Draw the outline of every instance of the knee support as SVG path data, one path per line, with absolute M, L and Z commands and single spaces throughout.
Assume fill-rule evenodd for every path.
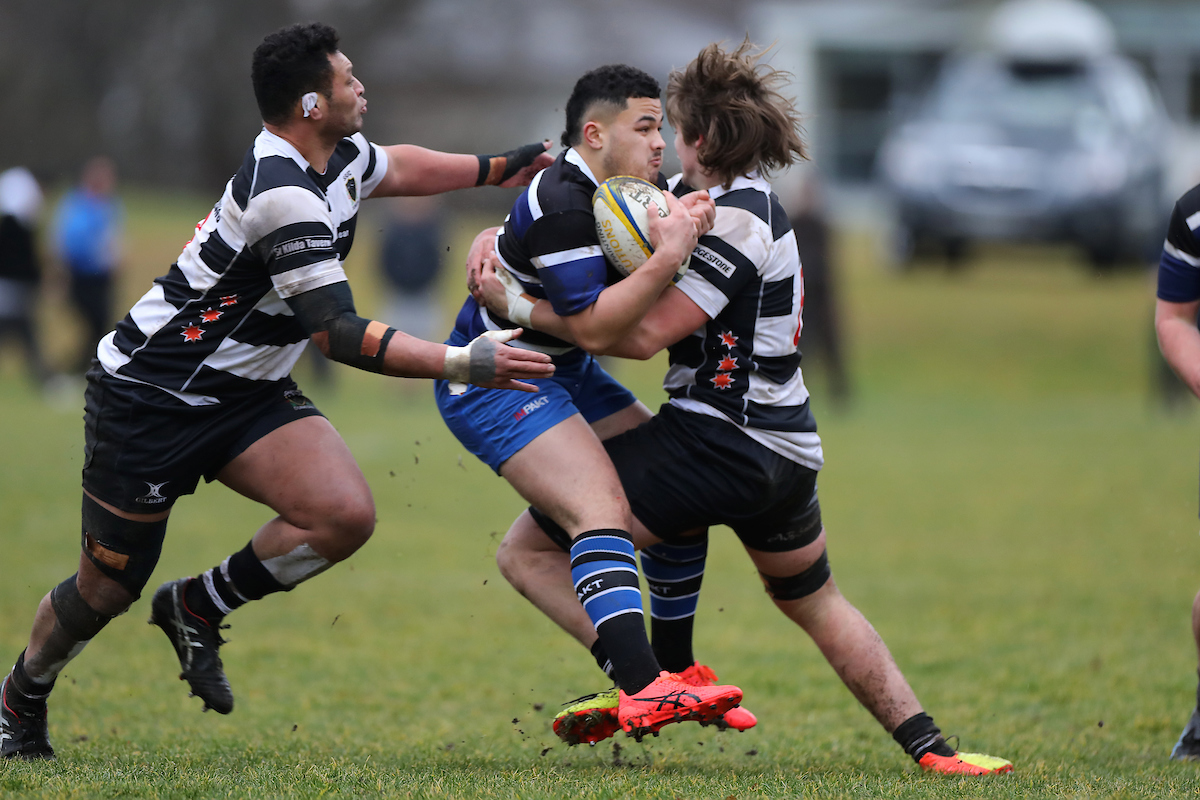
M 831 577 L 831 570 L 827 556 L 827 551 L 822 551 L 821 555 L 812 566 L 800 573 L 789 577 L 774 577 L 761 572 L 759 573 L 767 592 L 774 600 L 781 601 L 799 599 L 810 595 L 821 589 Z
M 112 620 L 113 616 L 101 613 L 92 608 L 84 599 L 77 589 L 77 573 L 55 587 L 50 594 L 51 603 L 59 626 L 72 639 L 79 642 L 85 642 L 91 639 Z
M 144 522 L 125 519 L 109 511 L 85 494 L 82 505 L 82 550 L 101 572 L 124 588 L 136 599 L 149 580 L 160 556 L 167 526 L 167 519 L 154 522 Z

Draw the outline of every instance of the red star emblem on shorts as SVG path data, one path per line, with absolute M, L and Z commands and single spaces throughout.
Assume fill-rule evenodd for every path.
M 200 313 L 200 320 L 205 323 L 217 321 L 224 312 L 210 308 Z
M 717 368 L 718 370 L 725 371 L 731 371 L 737 368 L 737 358 L 730 356 L 726 356 L 721 359 Z
M 710 380 L 717 389 L 730 389 L 733 383 L 733 379 L 728 373 L 716 373 Z
M 220 298 L 220 303 L 219 307 L 223 308 L 229 306 L 236 305 L 238 297 L 235 293 L 234 295 L 224 296 Z
M 727 348 L 732 348 L 736 345 L 737 337 L 729 332 L 724 332 L 720 334 L 721 341 Z
M 194 342 L 202 339 L 203 332 L 201 328 L 194 324 L 190 324 L 183 328 L 182 335 L 186 342 Z

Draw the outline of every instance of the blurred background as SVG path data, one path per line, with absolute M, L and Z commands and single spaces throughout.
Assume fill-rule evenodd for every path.
M 850 394 L 849 345 L 857 325 L 849 283 L 855 270 L 958 272 L 997 257 L 1005 263 L 1042 259 L 1097 274 L 1144 269 L 1156 260 L 1172 199 L 1200 179 L 1200 5 L 1184 0 L 926 0 L 744 0 L 613 0 L 603 3 L 459 0 L 303 0 L 71 3 L 60 0 L 5 0 L 0 5 L 0 67 L 11 79 L 0 137 L 0 170 L 23 166 L 36 179 L 45 198 L 34 213 L 25 212 L 41 261 L 41 289 L 35 295 L 42 375 L 76 369 L 81 348 L 64 340 L 94 337 L 98 304 L 80 303 L 60 206 L 97 157 L 107 159 L 117 177 L 109 228 L 110 325 L 165 267 L 188 236 L 187 227 L 167 234 L 165 212 L 203 217 L 260 127 L 248 77 L 250 53 L 265 33 L 290 22 L 320 19 L 337 27 L 371 103 L 364 132 L 379 143 L 408 142 L 452 151 L 493 152 L 542 138 L 559 139 L 563 103 L 577 75 L 601 63 L 630 62 L 662 79 L 713 40 L 773 45 L 769 60 L 795 77 L 791 88 L 803 113 L 812 162 L 775 178 L 776 190 L 804 233 L 809 345 L 815 360 L 829 363 L 828 387 L 837 398 Z M 459 296 L 460 240 L 505 213 L 514 192 L 460 192 L 421 212 L 450 251 L 416 296 L 445 295 L 445 314 L 415 321 L 419 332 L 438 339 Z M 395 246 L 384 241 L 405 210 L 367 204 L 352 262 L 371 311 L 377 281 L 381 307 L 401 309 Z

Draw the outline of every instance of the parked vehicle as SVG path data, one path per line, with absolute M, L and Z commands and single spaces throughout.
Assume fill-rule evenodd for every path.
M 1120 259 L 1151 257 L 1161 244 L 1166 213 L 1163 187 L 1168 121 L 1160 99 L 1135 63 L 1103 45 L 1029 48 L 1006 42 L 1002 46 L 950 58 L 914 114 L 887 135 L 879 157 L 880 174 L 896 202 L 896 224 L 891 246 L 897 264 L 906 264 L 922 247 L 936 247 L 955 264 L 973 240 L 1066 241 L 1079 244 L 1097 269 L 1108 269 Z

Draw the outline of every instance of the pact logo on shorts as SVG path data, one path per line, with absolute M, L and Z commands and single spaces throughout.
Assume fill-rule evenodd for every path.
M 514 420 L 519 421 L 534 411 L 548 404 L 549 400 L 548 396 L 543 395 L 533 400 L 526 404 L 518 411 L 513 416 Z

